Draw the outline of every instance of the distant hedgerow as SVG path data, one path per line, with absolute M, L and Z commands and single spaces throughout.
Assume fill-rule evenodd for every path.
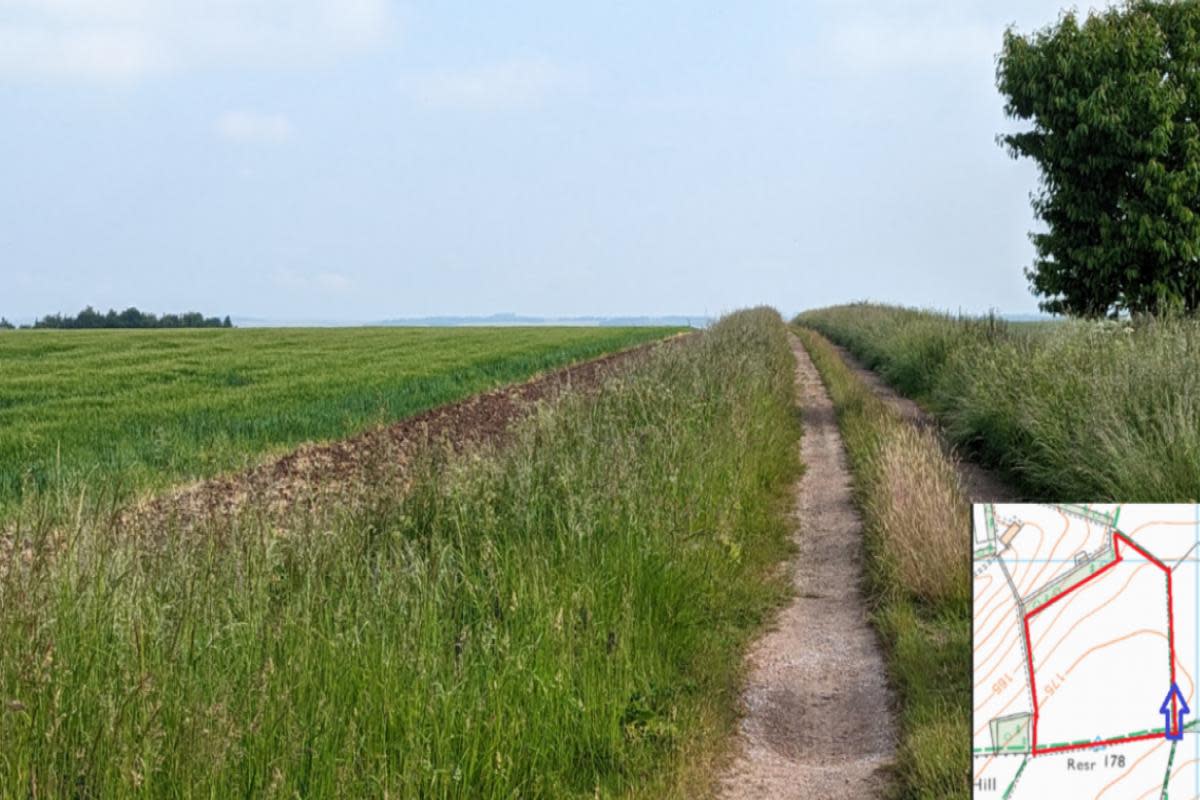
M 205 317 L 198 312 L 187 312 L 180 314 L 167 313 L 160 316 L 140 311 L 133 306 L 118 313 L 114 308 L 103 314 L 88 306 L 75 316 L 54 314 L 37 319 L 33 324 L 32 328 L 73 329 L 209 328 L 233 328 L 231 317 Z

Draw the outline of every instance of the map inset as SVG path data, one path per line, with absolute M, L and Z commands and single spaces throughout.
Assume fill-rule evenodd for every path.
M 973 785 L 975 798 L 1103 798 L 1109 800 L 1200 798 L 1200 731 L 1196 721 L 1196 671 L 1200 656 L 1200 506 L 1131 504 L 978 504 L 974 506 L 973 709 Z

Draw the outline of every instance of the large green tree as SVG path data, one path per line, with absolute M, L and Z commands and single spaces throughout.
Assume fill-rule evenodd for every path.
M 1032 235 L 1038 257 L 1026 273 L 1043 310 L 1088 316 L 1178 310 L 1197 311 L 1200 299 L 1200 2 L 1134 2 L 1082 18 L 1065 12 L 1056 24 L 1029 35 L 1006 32 L 996 76 L 1010 117 L 1032 123 L 1026 130 L 1001 137 L 1014 156 L 1034 158 L 1041 171 L 1041 186 L 1032 203 L 1046 228 Z

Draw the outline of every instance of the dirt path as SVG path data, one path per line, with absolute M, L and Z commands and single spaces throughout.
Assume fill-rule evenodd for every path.
M 891 407 L 905 420 L 920 428 L 929 428 L 940 432 L 940 427 L 934 418 L 914 401 L 897 393 L 875 372 L 865 367 L 846 349 L 835 344 L 833 346 L 847 365 L 865 382 L 870 386 L 877 396 Z M 969 502 L 1019 502 L 1022 498 L 1018 491 L 995 472 L 968 461 L 958 458 L 947 444 L 947 453 L 958 470 Z
M 802 453 L 806 469 L 796 488 L 796 544 L 795 599 L 780 614 L 775 627 L 751 649 L 751 671 L 743 698 L 746 713 L 740 731 L 741 754 L 721 780 L 722 798 L 865 798 L 881 795 L 888 783 L 887 768 L 893 758 L 896 738 L 892 699 L 887 684 L 884 658 L 875 633 L 869 625 L 860 586 L 862 579 L 862 524 L 851 498 L 851 481 L 832 404 L 811 359 L 795 336 L 791 344 L 797 361 L 796 391 L 803 415 Z

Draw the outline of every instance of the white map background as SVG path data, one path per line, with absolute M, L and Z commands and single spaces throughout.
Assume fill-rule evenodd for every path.
M 1120 504 L 981 504 L 974 506 L 974 615 L 973 782 L 975 798 L 1200 798 L 1200 737 L 1196 724 L 1197 697 L 1196 676 L 1200 654 L 1200 506 Z M 1190 709 L 1179 741 L 1168 740 L 1162 706 L 1173 680 Z

